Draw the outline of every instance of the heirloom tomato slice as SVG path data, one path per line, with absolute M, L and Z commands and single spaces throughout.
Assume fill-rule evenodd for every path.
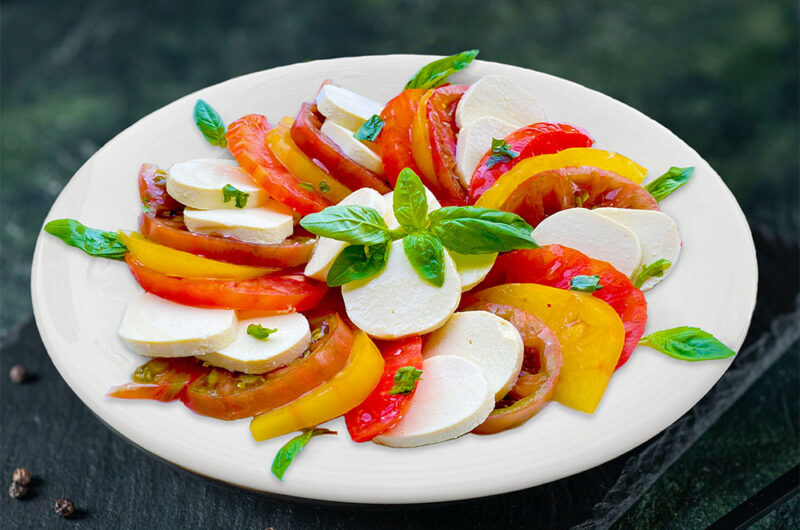
M 385 175 L 392 187 L 395 186 L 400 171 L 407 167 L 419 175 L 420 171 L 414 160 L 411 144 L 411 127 L 421 99 L 427 90 L 421 89 L 406 89 L 387 103 L 380 115 L 384 125 L 376 141 L 379 147 L 382 160 L 384 165 Z

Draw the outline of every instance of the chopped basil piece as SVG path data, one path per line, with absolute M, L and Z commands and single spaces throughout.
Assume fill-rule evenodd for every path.
M 519 156 L 519 153 L 511 149 L 508 143 L 503 139 L 492 138 L 492 142 L 490 151 L 493 155 L 487 160 L 486 167 L 490 169 L 497 164 L 507 162 Z
M 478 54 L 480 50 L 467 50 L 451 56 L 436 60 L 422 67 L 407 83 L 404 88 L 407 89 L 417 88 L 428 89 L 437 87 L 445 83 L 448 77 L 454 73 L 467 67 L 475 58 Z
M 604 287 L 599 283 L 600 279 L 600 275 L 577 275 L 572 278 L 570 286 L 570 290 L 587 293 L 592 293 Z
M 642 338 L 638 344 L 650 347 L 674 358 L 687 361 L 696 361 L 722 359 L 731 357 L 737 354 L 707 332 L 695 327 L 683 326 L 655 332 Z
M 266 328 L 259 324 L 249 324 L 247 328 L 247 334 L 254 338 L 262 341 L 267 340 L 270 336 L 278 331 L 277 328 Z
M 637 275 L 634 281 L 635 287 L 640 288 L 646 280 L 652 277 L 662 277 L 667 269 L 672 265 L 671 261 L 662 258 L 646 266 L 641 267 L 640 271 Z
M 301 452 L 308 443 L 312 437 L 322 435 L 331 434 L 335 435 L 338 432 L 323 428 L 306 428 L 301 431 L 301 434 L 291 439 L 279 450 L 274 459 L 271 468 L 272 473 L 281 480 L 289 466 L 297 455 Z
M 306 182 L 300 182 L 299 185 L 302 188 L 312 192 L 315 191 L 313 184 Z
M 235 188 L 232 184 L 227 184 L 222 188 L 223 196 L 223 202 L 227 203 L 231 201 L 231 200 L 235 200 L 235 204 L 236 208 L 244 208 L 246 205 L 248 200 L 249 194 L 241 191 Z
M 394 383 L 388 394 L 393 395 L 401 394 L 406 395 L 410 393 L 414 390 L 416 382 L 420 379 L 423 372 L 412 366 L 405 366 L 398 369 L 394 377 Z
M 79 249 L 92 256 L 113 259 L 123 259 L 128 250 L 118 237 L 117 233 L 104 231 L 88 227 L 73 219 L 59 219 L 47 223 L 44 227 L 44 231 L 59 238 L 65 243 Z
M 694 167 L 681 168 L 677 167 L 671 167 L 668 171 L 644 187 L 657 201 L 660 201 L 682 186 L 687 183 L 693 174 L 695 169 Z
M 207 103 L 203 100 L 199 99 L 194 106 L 193 115 L 195 123 L 205 138 L 210 144 L 222 147 L 227 147 L 226 130 L 224 123 L 218 113 Z
M 319 184 L 319 189 L 322 193 L 326 193 L 330 191 L 331 189 L 330 185 L 324 180 L 321 180 Z
M 378 115 L 372 115 L 354 134 L 354 139 L 360 140 L 375 141 L 380 133 L 385 123 Z

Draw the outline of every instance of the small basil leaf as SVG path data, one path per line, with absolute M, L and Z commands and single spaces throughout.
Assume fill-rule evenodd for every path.
M 382 271 L 388 258 L 389 245 L 386 243 L 374 246 L 355 245 L 348 246 L 341 252 L 332 265 L 327 276 L 327 284 L 332 287 L 337 287 L 353 281 L 365 279 L 373 276 Z
M 247 334 L 258 340 L 267 340 L 271 334 L 278 332 L 277 328 L 266 328 L 259 324 L 249 324 L 246 330 Z
M 375 209 L 368 207 L 351 205 L 353 206 L 333 206 L 326 208 L 321 212 L 307 215 L 300 221 L 300 225 L 314 234 L 354 244 L 369 245 L 377 245 L 390 239 L 391 235 L 383 218 Z
M 469 50 L 450 56 L 436 60 L 422 67 L 407 83 L 404 88 L 406 89 L 417 88 L 428 89 L 437 87 L 445 83 L 447 78 L 452 74 L 467 67 L 475 58 L 478 54 L 480 50 Z
M 375 141 L 380 133 L 385 123 L 378 115 L 372 115 L 354 134 L 354 139 L 360 140 Z
M 539 247 L 531 236 L 532 228 L 520 217 L 513 213 L 477 207 L 446 207 L 433 211 L 429 217 L 430 224 L 428 229 L 430 233 L 439 239 L 446 248 L 462 254 L 485 254 L 499 252 L 506 252 L 517 249 Z
M 424 186 L 416 173 L 409 168 L 404 168 L 399 174 L 393 194 L 393 210 L 400 225 L 408 231 L 424 228 L 428 209 L 427 197 Z
M 249 193 L 244 192 L 235 188 L 232 184 L 227 184 L 222 188 L 223 196 L 223 202 L 226 203 L 231 201 L 232 199 L 235 200 L 235 204 L 236 208 L 244 208 L 246 205 L 249 197 Z
M 304 448 L 308 443 L 312 437 L 327 434 L 336 434 L 338 432 L 323 428 L 306 428 L 301 431 L 301 434 L 291 439 L 279 450 L 274 459 L 271 468 L 272 473 L 281 480 L 287 469 L 294 459 Z
M 657 201 L 660 201 L 682 186 L 687 183 L 693 174 L 695 169 L 694 167 L 681 168 L 677 167 L 671 167 L 668 171 L 644 187 Z
M 331 189 L 330 185 L 324 180 L 321 180 L 319 184 L 319 189 L 322 193 L 326 193 L 330 191 Z
M 410 263 L 419 276 L 429 283 L 437 287 L 443 287 L 445 271 L 444 249 L 440 241 L 431 235 L 425 232 L 416 232 L 406 236 L 403 240 L 404 251 Z
M 634 281 L 635 287 L 640 288 L 646 280 L 652 277 L 662 277 L 664 273 L 673 263 L 669 260 L 662 258 L 646 266 L 643 266 L 637 275 Z
M 224 123 L 216 110 L 203 100 L 199 99 L 194 106 L 193 115 L 195 123 L 205 138 L 210 144 L 222 147 L 227 147 L 226 130 Z
M 128 250 L 124 244 L 120 242 L 117 234 L 88 227 L 73 219 L 60 219 L 51 221 L 44 226 L 44 231 L 59 238 L 65 243 L 79 249 L 92 256 L 113 259 L 123 259 Z
M 674 358 L 689 361 L 697 361 L 729 358 L 737 354 L 709 333 L 694 327 L 683 326 L 655 332 L 642 338 L 638 344 L 650 347 Z
M 589 276 L 585 275 L 578 275 L 571 278 L 570 290 L 587 293 L 592 293 L 604 287 L 599 283 L 600 279 L 600 275 L 593 275 Z
M 507 162 L 519 156 L 519 153 L 511 149 L 508 143 L 503 139 L 492 138 L 492 142 L 490 151 L 492 154 L 487 161 L 486 164 L 487 169 L 491 169 L 495 165 Z
M 403 366 L 396 371 L 394 378 L 394 383 L 388 394 L 391 395 L 395 395 L 399 394 L 406 395 L 411 393 L 414 389 L 417 381 L 421 379 L 422 371 L 412 366 Z

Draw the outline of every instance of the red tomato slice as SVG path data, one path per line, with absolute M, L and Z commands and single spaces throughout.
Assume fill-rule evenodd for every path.
M 149 399 L 164 402 L 168 402 L 180 399 L 186 387 L 194 380 L 208 371 L 195 357 L 188 358 L 155 358 L 140 366 L 133 374 L 133 382 L 114 387 L 107 395 L 111 397 L 126 399 Z
M 229 149 L 241 167 L 247 171 L 256 182 L 276 200 L 304 215 L 317 212 L 332 204 L 315 191 L 305 189 L 300 181 L 285 168 L 270 151 L 266 144 L 266 134 L 271 128 L 265 116 L 254 114 L 250 114 L 230 124 L 226 135 Z
M 376 342 L 384 359 L 384 372 L 377 386 L 365 401 L 345 415 L 346 424 L 352 440 L 356 442 L 366 442 L 394 427 L 402 418 L 409 407 L 416 387 L 408 394 L 400 394 L 390 395 L 390 391 L 394 385 L 394 377 L 398 370 L 405 366 L 412 366 L 418 370 L 422 370 L 422 344 L 420 335 L 392 341 L 380 341 Z
M 303 103 L 292 126 L 291 135 L 296 145 L 311 159 L 316 159 L 337 180 L 352 190 L 356 190 L 363 187 L 370 187 L 382 193 L 392 191 L 379 175 L 365 168 L 350 158 L 331 140 L 320 131 L 323 118 L 318 112 L 315 103 Z
M 125 258 L 134 277 L 145 290 L 173 302 L 197 307 L 284 312 L 311 310 L 322 299 L 328 289 L 326 284 L 311 280 L 299 273 L 270 274 L 256 278 L 244 280 L 175 277 L 166 275 L 146 267 L 129 253 Z
M 519 129 L 508 135 L 505 139 L 511 149 L 520 155 L 507 162 L 496 164 L 490 168 L 486 165 L 492 153 L 488 151 L 481 160 L 474 173 L 470 182 L 469 199 L 470 204 L 475 203 L 479 197 L 495 183 L 501 175 L 509 170 L 522 160 L 536 155 L 551 154 L 568 148 L 579 147 L 591 147 L 594 141 L 585 130 L 570 125 L 558 123 L 540 122 Z
M 617 367 L 622 366 L 632 354 L 644 332 L 647 319 L 647 304 L 642 291 L 636 288 L 628 277 L 618 271 L 609 263 L 591 258 L 574 249 L 554 244 L 535 249 L 516 250 L 498 257 L 493 268 L 481 287 L 487 287 L 507 283 L 535 283 L 568 290 L 573 277 L 579 275 L 599 275 L 602 288 L 594 292 L 594 296 L 605 301 L 619 314 L 625 329 L 625 342 Z
M 458 130 L 455 119 L 455 112 L 457 105 L 468 86 L 454 85 L 448 85 L 434 89 L 426 104 L 427 108 L 427 120 L 434 170 L 439 186 L 439 193 L 437 197 L 451 205 L 456 204 L 466 204 L 466 194 L 455 171 L 457 138 Z
M 393 188 L 400 171 L 406 167 L 410 168 L 419 175 L 421 173 L 413 157 L 411 145 L 411 126 L 418 108 L 420 100 L 427 91 L 423 89 L 407 89 L 388 102 L 381 113 L 380 117 L 385 123 L 376 141 L 379 146 L 386 176 Z
M 156 215 L 168 212 L 182 212 L 184 206 L 169 195 L 166 190 L 166 181 L 167 173 L 154 164 L 145 163 L 141 166 L 138 177 L 138 182 L 141 201 L 148 210 Z

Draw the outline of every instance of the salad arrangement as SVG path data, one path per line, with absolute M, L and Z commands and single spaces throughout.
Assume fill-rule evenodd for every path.
M 124 260 L 144 291 L 128 305 L 118 335 L 132 351 L 152 358 L 133 373 L 132 381 L 111 389 L 110 398 L 180 401 L 195 413 L 223 420 L 251 418 L 252 438 L 259 441 L 299 431 L 274 458 L 272 472 L 280 479 L 293 459 L 314 436 L 337 433 L 316 426 L 343 415 L 352 441 L 411 448 L 469 434 L 491 434 L 521 426 L 552 400 L 591 415 L 599 404 L 610 379 L 641 343 L 678 359 L 694 361 L 730 357 L 735 353 L 698 327 L 680 327 L 643 336 L 647 318 L 645 293 L 675 269 L 682 245 L 676 224 L 657 205 L 692 177 L 693 168 L 672 168 L 643 187 L 648 170 L 619 153 L 595 147 L 590 133 L 573 124 L 551 123 L 532 95 L 505 77 L 489 75 L 468 86 L 447 84 L 448 75 L 467 67 L 478 53 L 472 50 L 432 62 L 415 74 L 400 93 L 383 106 L 325 80 L 312 102 L 302 104 L 297 114 L 271 125 L 265 116 L 249 114 L 226 126 L 215 109 L 199 99 L 193 117 L 205 140 L 220 147 L 220 158 L 183 161 L 165 170 L 144 162 L 137 177 L 142 205 L 138 232 L 109 232 L 87 227 L 72 219 L 49 221 L 44 230 L 93 256 Z

